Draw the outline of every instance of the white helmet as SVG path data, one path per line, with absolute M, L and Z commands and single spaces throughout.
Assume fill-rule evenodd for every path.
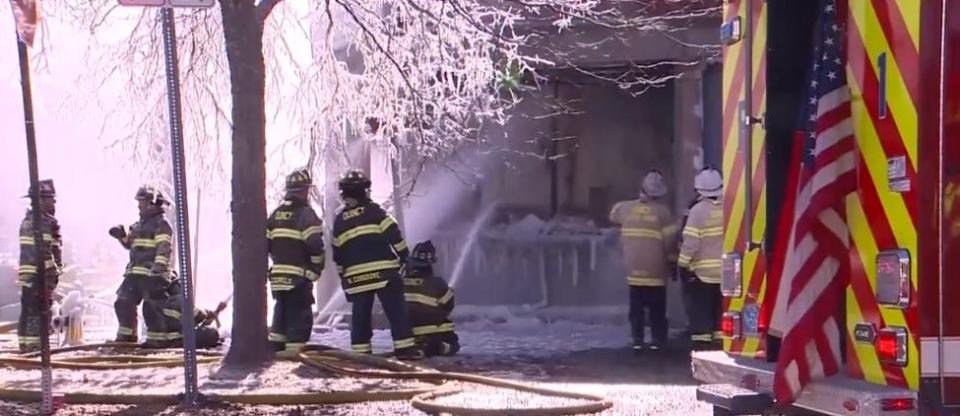
M 721 175 L 717 170 L 711 168 L 707 168 L 698 173 L 695 179 L 695 188 L 700 195 L 710 198 L 721 196 L 722 192 L 723 182 Z
M 659 198 L 663 196 L 667 193 L 667 189 L 663 175 L 658 170 L 650 170 L 645 176 L 641 184 L 641 191 L 652 198 Z

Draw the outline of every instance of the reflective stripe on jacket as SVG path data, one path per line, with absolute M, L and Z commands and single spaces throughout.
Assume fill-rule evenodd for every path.
M 157 207 L 150 207 L 141 217 L 140 221 L 132 225 L 129 232 L 121 242 L 129 251 L 129 262 L 124 273 L 124 277 L 139 276 L 148 276 L 169 278 L 169 268 L 172 251 L 172 228 L 165 218 L 161 209 Z
M 268 250 L 272 261 L 270 272 L 271 291 L 288 291 L 308 281 L 318 281 L 324 266 L 324 246 L 322 221 L 311 206 L 306 202 L 291 198 L 286 200 L 268 217 L 267 226 Z
M 356 206 L 343 208 L 337 216 L 333 226 L 333 257 L 337 265 L 343 289 L 348 295 L 378 290 L 386 286 L 385 271 L 397 272 L 407 257 L 408 249 L 395 220 L 377 204 L 371 201 L 366 201 Z
M 405 298 L 411 325 L 416 336 L 428 335 L 437 333 L 454 331 L 454 325 L 449 318 L 455 304 L 455 294 L 442 277 L 433 275 L 432 270 L 412 270 L 404 278 Z
M 669 263 L 676 260 L 676 240 L 678 228 L 668 208 L 657 201 L 641 199 L 617 203 L 611 210 L 610 220 L 621 225 L 621 243 L 628 284 L 634 286 L 664 286 L 666 277 L 671 273 Z
M 678 266 L 692 270 L 704 283 L 720 283 L 722 263 L 723 229 L 723 209 L 721 200 L 704 198 L 691 208 L 686 225 L 683 231 L 681 249 L 678 259 Z
M 35 241 L 32 211 L 28 211 L 21 224 L 19 232 L 19 241 L 20 253 L 17 285 L 23 287 L 32 287 L 38 271 L 38 260 L 42 257 L 46 280 L 58 278 L 62 270 L 62 239 L 58 222 L 54 216 L 42 213 L 42 233 L 44 254 L 39 256 Z

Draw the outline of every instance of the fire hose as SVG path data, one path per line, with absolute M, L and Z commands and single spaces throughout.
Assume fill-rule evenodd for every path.
M 612 404 L 609 400 L 595 395 L 562 391 L 498 378 L 462 373 L 438 371 L 376 356 L 352 353 L 324 346 L 307 346 L 295 359 L 307 365 L 336 374 L 354 377 L 414 380 L 439 385 L 435 387 L 385 391 L 344 391 L 283 394 L 212 394 L 204 396 L 207 401 L 241 404 L 282 405 L 311 405 L 357 403 L 361 402 L 409 400 L 414 408 L 431 414 L 446 413 L 456 415 L 482 416 L 500 414 L 523 415 L 566 415 L 598 413 L 610 408 Z M 534 394 L 588 402 L 560 406 L 531 408 L 474 408 L 434 403 L 436 399 L 466 392 L 463 388 L 451 387 L 443 383 L 453 381 L 470 383 Z M 131 354 L 63 358 L 50 361 L 54 368 L 91 370 L 130 369 L 153 367 L 175 367 L 183 364 L 182 358 L 162 358 Z M 176 404 L 180 402 L 180 395 L 105 394 L 72 392 L 63 394 L 63 402 L 70 404 Z M 34 401 L 40 399 L 40 391 L 34 390 L 0 388 L 0 400 Z M 36 368 L 41 363 L 27 354 L 20 356 L 0 356 L 0 364 L 18 368 Z M 51 350 L 51 355 L 68 352 L 103 348 L 136 349 L 138 344 L 120 343 L 105 343 Z M 221 354 L 208 353 L 198 358 L 198 363 L 211 363 L 220 360 Z M 376 369 L 357 369 L 357 365 Z

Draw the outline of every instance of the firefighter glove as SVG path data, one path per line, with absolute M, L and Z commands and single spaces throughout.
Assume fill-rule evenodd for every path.
M 117 239 L 121 240 L 125 238 L 127 234 L 124 225 L 117 225 L 110 228 L 109 231 L 109 235 Z

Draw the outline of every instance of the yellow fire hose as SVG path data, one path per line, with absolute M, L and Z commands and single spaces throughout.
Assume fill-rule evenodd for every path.
M 318 392 L 291 394 L 211 394 L 204 397 L 211 401 L 244 404 L 281 405 L 309 405 L 354 403 L 376 401 L 410 400 L 413 407 L 431 414 L 444 413 L 459 415 L 566 415 L 598 413 L 611 407 L 613 403 L 600 396 L 555 390 L 507 380 L 470 374 L 437 371 L 376 356 L 347 352 L 323 346 L 310 346 L 295 358 L 305 364 L 333 373 L 355 377 L 417 380 L 438 385 L 448 381 L 460 381 L 542 395 L 584 401 L 588 403 L 542 408 L 502 408 L 494 409 L 470 408 L 433 403 L 435 399 L 465 392 L 459 388 L 439 387 L 386 391 Z M 111 369 L 131 369 L 153 367 L 175 367 L 183 364 L 182 358 L 166 357 L 161 358 L 138 355 L 106 355 L 67 358 L 50 361 L 53 368 L 102 370 Z M 63 401 L 68 404 L 176 404 L 181 400 L 178 395 L 106 394 L 73 392 L 64 394 Z M 0 400 L 35 401 L 40 399 L 40 391 L 17 389 L 0 389 Z M 40 365 L 35 353 L 12 357 L 0 357 L 0 364 L 17 368 L 36 367 Z M 104 343 L 51 350 L 52 354 L 109 347 L 123 349 L 138 348 L 138 344 L 116 343 Z M 207 353 L 198 359 L 198 363 L 211 363 L 220 360 L 220 354 Z M 375 370 L 354 368 L 358 365 L 379 368 Z
M 335 365 L 325 360 L 316 360 L 317 356 L 334 358 L 347 361 L 360 361 L 380 367 L 385 367 L 394 365 L 390 360 L 338 350 L 300 353 L 300 358 L 304 363 L 336 373 L 356 377 L 379 378 L 414 379 L 422 381 L 459 381 L 548 396 L 587 401 L 589 403 L 543 408 L 530 408 L 492 409 L 468 408 L 430 403 L 433 399 L 462 393 L 463 389 L 449 388 L 437 389 L 414 397 L 411 403 L 416 409 L 432 414 L 445 413 L 457 415 L 468 415 L 479 416 L 508 414 L 513 415 L 562 415 L 598 413 L 611 407 L 612 403 L 601 396 L 563 391 L 533 386 L 529 384 L 496 378 L 463 373 L 431 371 L 406 371 L 358 370 Z

